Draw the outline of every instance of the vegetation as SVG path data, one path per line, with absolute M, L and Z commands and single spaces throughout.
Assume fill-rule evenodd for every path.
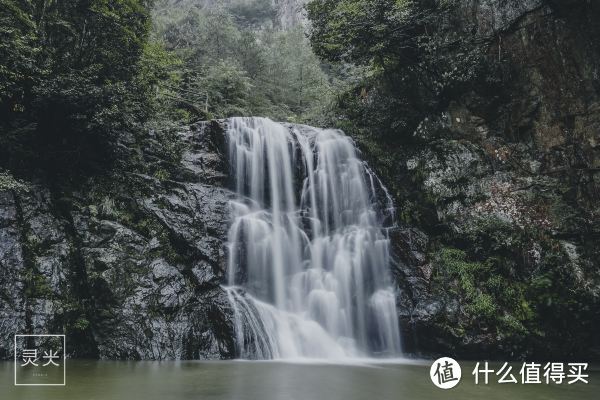
M 228 6 L 203 6 L 197 2 L 135 0 L 88 0 L 62 1 L 0 0 L 0 107 L 0 166 L 19 175 L 28 175 L 34 168 L 50 176 L 89 175 L 109 170 L 116 160 L 121 164 L 136 154 L 130 149 L 145 138 L 147 130 L 155 131 L 167 147 L 171 142 L 161 136 L 163 131 L 194 120 L 243 115 L 262 115 L 281 120 L 302 121 L 319 119 L 331 101 L 331 83 L 313 53 L 301 27 L 283 30 L 276 24 L 273 6 L 268 1 L 230 2 Z
M 150 2 L 145 0 L 127 0 L 117 1 L 95 0 L 56 1 L 2 0 L 0 4 L 0 28 L 3 39 L 0 46 L 0 159 L 3 165 L 16 171 L 25 171 L 36 165 L 45 171 L 92 170 L 105 166 L 115 155 L 115 144 L 118 137 L 132 132 L 142 124 L 152 112 L 152 86 L 158 78 L 154 69 L 143 68 L 152 51 L 148 44 L 148 37 L 151 25 L 149 10 Z
M 277 120 L 303 121 L 318 118 L 323 109 L 327 107 L 332 93 L 328 79 L 312 51 L 301 26 L 284 30 L 275 23 L 275 12 L 270 2 L 261 0 L 253 2 L 233 2 L 228 6 L 201 7 L 194 2 L 179 2 L 175 8 L 169 0 L 158 2 L 155 13 L 156 38 L 164 44 L 165 48 L 179 59 L 180 63 L 174 70 L 175 77 L 166 96 L 173 100 L 173 107 L 179 110 L 183 119 L 206 119 L 245 115 L 258 115 L 270 117 Z
M 367 67 L 363 79 L 341 96 L 338 110 L 350 120 L 352 124 L 344 126 L 352 131 L 362 130 L 377 133 L 379 137 L 404 135 L 402 139 L 407 140 L 422 119 L 423 115 L 440 111 L 458 93 L 474 88 L 484 91 L 493 80 L 490 66 L 484 52 L 486 40 L 472 34 L 456 23 L 454 11 L 458 3 L 452 0 L 441 1 L 379 0 L 314 0 L 308 4 L 308 16 L 311 22 L 310 41 L 317 55 L 332 63 L 343 63 Z
M 539 236 L 539 232 L 530 229 L 520 230 L 498 220 L 482 220 L 464 240 L 469 240 L 465 250 L 441 245 L 430 255 L 434 268 L 433 286 L 435 295 L 450 302 L 458 300 L 458 309 L 448 316 L 440 317 L 437 322 L 440 332 L 449 331 L 461 339 L 479 334 L 491 335 L 496 347 L 508 348 L 519 354 L 531 354 L 541 352 L 550 342 L 555 344 L 555 352 L 571 358 L 574 354 L 584 354 L 586 345 L 593 342 L 595 314 L 594 305 L 597 301 L 584 286 L 582 277 L 577 278 L 571 271 L 577 267 L 564 250 L 551 238 Z M 532 271 L 531 265 L 537 266 Z

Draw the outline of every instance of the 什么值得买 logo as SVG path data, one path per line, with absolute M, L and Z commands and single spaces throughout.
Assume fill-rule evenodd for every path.
M 589 384 L 588 363 L 574 362 L 565 363 L 557 362 L 538 363 L 534 362 L 523 362 L 520 366 L 512 365 L 508 362 L 494 364 L 487 362 L 476 362 L 471 374 L 474 378 L 474 385 L 488 385 L 492 380 L 499 384 L 561 384 L 565 383 L 569 385 L 576 384 Z M 434 361 L 430 369 L 430 377 L 434 385 L 442 389 L 450 389 L 456 386 L 460 382 L 462 375 L 461 367 L 457 361 L 448 357 L 443 357 Z
M 442 389 L 450 389 L 456 386 L 460 382 L 462 374 L 461 367 L 457 361 L 448 357 L 443 357 L 434 361 L 430 369 L 430 377 L 435 386 Z

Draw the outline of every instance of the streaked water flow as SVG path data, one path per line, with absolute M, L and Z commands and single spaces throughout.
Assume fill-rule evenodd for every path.
M 233 118 L 228 121 L 229 158 L 239 199 L 232 203 L 232 222 L 229 232 L 228 296 L 234 310 L 237 349 L 239 357 L 258 359 L 310 357 L 334 359 L 378 355 L 394 356 L 400 353 L 400 339 L 390 267 L 389 242 L 381 221 L 393 211 L 391 199 L 379 180 L 358 157 L 354 143 L 340 131 L 319 129 L 300 125 L 283 125 L 264 118 Z

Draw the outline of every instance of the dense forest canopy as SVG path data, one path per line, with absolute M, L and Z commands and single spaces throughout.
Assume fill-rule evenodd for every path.
M 177 3 L 177 7 L 173 7 L 170 1 L 159 1 L 154 13 L 156 29 L 155 36 L 180 62 L 169 96 L 179 101 L 178 107 L 188 110 L 191 118 L 209 119 L 237 115 L 264 115 L 280 120 L 303 120 L 315 115 L 328 103 L 330 90 L 328 78 L 320 68 L 320 63 L 312 52 L 301 25 L 283 30 L 278 24 L 272 2 L 265 0 L 251 2 L 236 2 L 208 5 L 191 1 Z
M 144 68 L 152 50 L 148 43 L 148 37 L 151 29 L 150 2 L 142 0 L 109 1 L 99 0 L 55 1 L 3 0 L 0 4 L 0 26 L 2 38 L 0 45 L 0 158 L 4 166 L 20 170 L 31 168 L 32 164 L 51 169 L 98 167 L 104 164 L 111 155 L 107 145 L 125 132 L 139 129 L 139 125 L 152 111 L 152 87 L 158 77 L 154 68 Z

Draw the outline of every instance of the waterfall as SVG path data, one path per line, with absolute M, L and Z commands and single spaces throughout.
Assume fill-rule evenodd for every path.
M 390 275 L 390 258 L 389 243 L 382 221 L 393 209 L 390 197 L 377 178 L 358 157 L 354 142 L 340 131 L 319 129 L 300 125 L 283 125 L 264 118 L 233 118 L 228 120 L 227 136 L 231 171 L 239 198 L 231 203 L 232 219 L 228 240 L 228 296 L 234 312 L 237 352 L 241 358 L 261 359 L 306 357 L 313 358 L 338 358 L 383 355 L 391 356 L 400 354 L 400 338 L 393 285 Z

